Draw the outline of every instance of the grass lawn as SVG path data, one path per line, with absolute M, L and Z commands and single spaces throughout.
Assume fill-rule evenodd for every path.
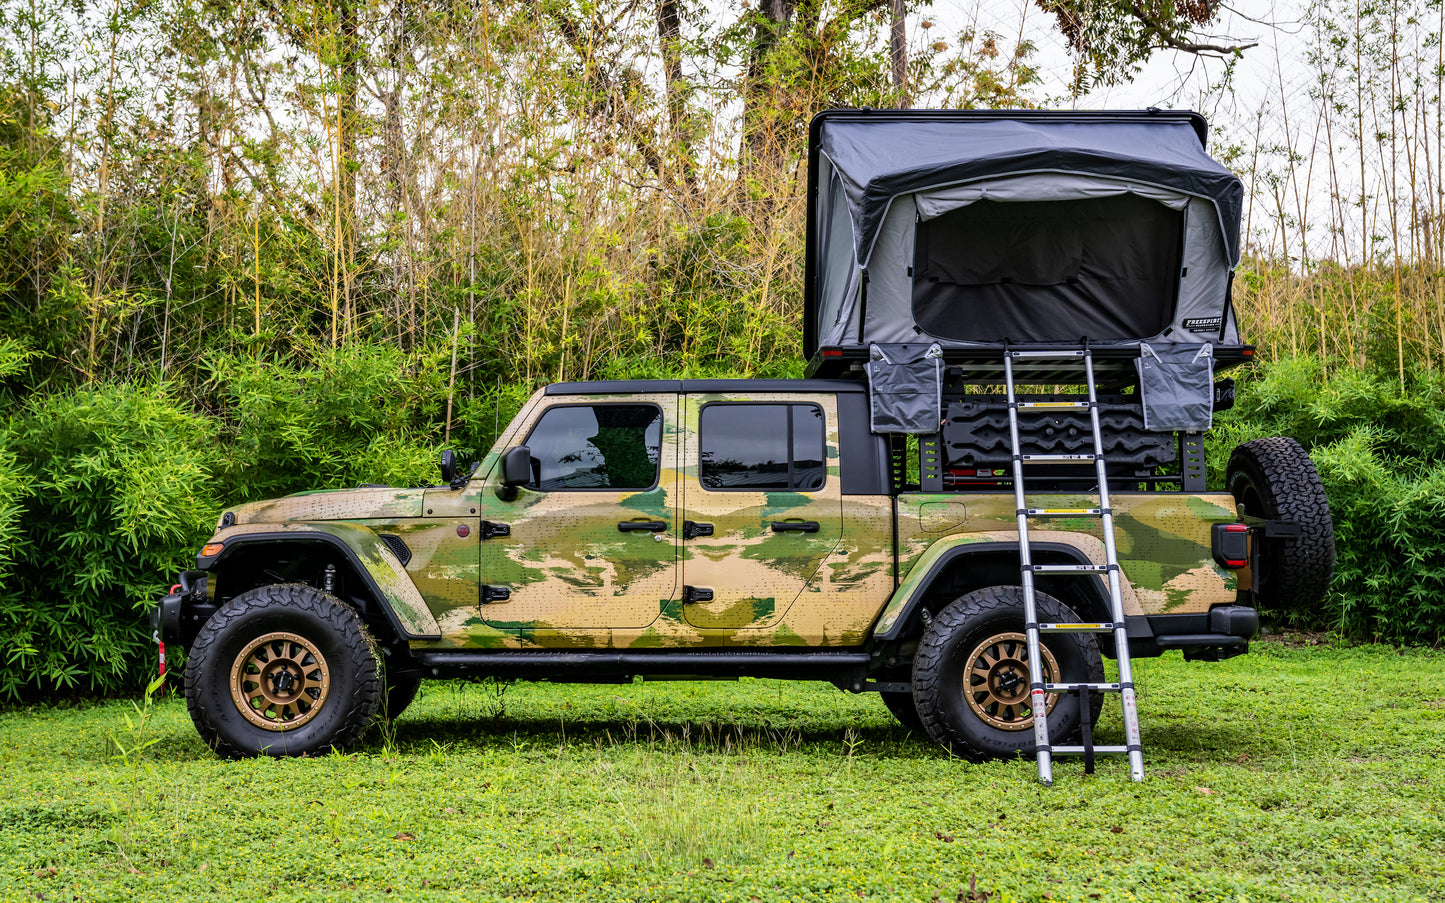
M 375 731 L 356 754 L 309 760 L 224 762 L 202 747 L 180 700 L 164 699 L 141 726 L 130 702 L 0 713 L 0 900 L 147 900 L 705 900 L 1180 901 L 1445 900 L 1445 656 L 1427 651 L 1292 646 L 1263 641 L 1247 656 L 1219 664 L 1184 664 L 1177 655 L 1137 663 L 1148 778 L 1134 785 L 1121 758 L 1104 759 L 1093 777 L 1075 759 L 1058 763 L 1054 788 L 1039 787 L 1031 760 L 975 765 L 955 760 L 897 725 L 874 695 L 847 695 L 827 685 L 756 680 L 595 686 L 429 684 L 391 731 Z M 1113 699 L 1107 705 L 1103 739 L 1117 742 L 1122 725 Z M 157 742 L 127 757 L 116 751 L 148 740 Z

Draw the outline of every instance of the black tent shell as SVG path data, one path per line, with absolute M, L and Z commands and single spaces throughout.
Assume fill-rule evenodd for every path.
M 810 138 L 804 354 L 812 359 L 821 346 L 862 352 L 872 343 L 934 342 L 953 354 L 1008 345 L 1076 343 L 1083 337 L 1098 346 L 1135 346 L 1142 342 L 1241 347 L 1228 301 L 1230 280 L 1239 258 L 1242 184 L 1205 152 L 1206 123 L 1191 112 L 907 111 L 832 110 L 814 117 Z

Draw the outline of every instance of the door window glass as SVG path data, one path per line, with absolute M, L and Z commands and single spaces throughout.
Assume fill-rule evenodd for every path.
M 526 443 L 530 450 L 533 476 L 528 488 L 544 491 L 584 489 L 644 490 L 655 485 L 658 478 L 662 425 L 661 410 L 655 405 L 622 404 L 556 406 L 547 410 L 530 433 Z
M 823 411 L 819 406 L 808 404 L 710 404 L 701 409 L 699 426 L 699 482 L 707 490 L 796 491 L 814 491 L 822 488 L 826 482 L 825 427 Z

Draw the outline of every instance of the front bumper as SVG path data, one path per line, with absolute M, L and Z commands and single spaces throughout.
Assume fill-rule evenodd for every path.
M 205 602 L 207 573 L 203 571 L 192 570 L 183 572 L 179 575 L 179 582 L 171 591 L 161 598 L 150 614 L 154 640 L 159 642 L 177 644 L 182 643 L 182 615 L 188 604 Z

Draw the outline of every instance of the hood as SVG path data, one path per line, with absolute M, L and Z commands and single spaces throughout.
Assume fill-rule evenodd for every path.
M 255 502 L 227 508 L 234 525 L 314 521 L 382 519 L 421 517 L 425 490 L 420 488 L 406 489 L 390 487 L 332 490 L 297 493 L 278 499 Z

